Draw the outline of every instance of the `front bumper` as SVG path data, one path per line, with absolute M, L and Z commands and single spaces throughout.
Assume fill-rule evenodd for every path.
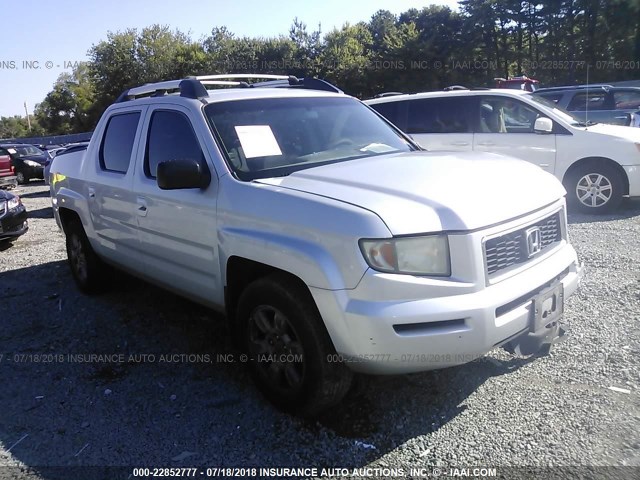
M 631 166 L 623 166 L 628 178 L 629 182 L 629 197 L 640 197 L 640 165 L 633 165 Z
M 18 237 L 27 232 L 28 228 L 27 214 L 26 209 L 23 207 L 15 213 L 10 212 L 1 218 L 0 219 L 0 240 L 4 240 Z
M 429 298 L 384 300 L 400 290 L 410 291 L 425 280 L 415 277 L 368 272 L 355 290 L 330 291 L 314 288 L 310 289 L 331 336 L 340 358 L 355 371 L 377 374 L 398 374 L 438 369 L 466 363 L 482 356 L 495 347 L 509 343 L 513 344 L 533 335 L 529 332 L 534 313 L 534 297 L 553 284 L 562 283 L 565 299 L 575 292 L 583 272 L 573 247 L 566 243 L 545 260 L 507 279 L 488 286 L 461 285 L 459 289 L 429 286 L 432 293 Z M 559 335 L 559 324 L 552 328 L 534 332 L 541 345 Z

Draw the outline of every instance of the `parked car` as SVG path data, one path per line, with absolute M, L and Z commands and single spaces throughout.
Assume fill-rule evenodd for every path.
M 539 87 L 539 82 L 538 80 L 524 76 L 509 77 L 505 78 L 494 78 L 495 88 L 502 89 L 509 89 L 522 90 L 531 92 L 536 91 Z
M 16 176 L 15 176 L 11 161 L 11 157 L 8 155 L 2 155 L 0 158 L 0 188 L 14 188 L 17 184 Z
M 26 233 L 28 229 L 27 212 L 19 197 L 8 191 L 0 190 L 0 241 L 7 241 L 12 240 Z
M 230 330 L 247 356 L 248 366 L 261 391 L 280 407 L 310 416 L 339 402 L 349 387 L 353 372 L 398 374 L 443 368 L 468 362 L 499 346 L 528 354 L 547 350 L 564 332 L 561 322 L 564 300 L 576 290 L 582 270 L 567 237 L 564 190 L 557 178 L 528 163 L 487 153 L 426 152 L 357 99 L 318 79 L 275 76 L 246 88 L 250 75 L 217 75 L 149 84 L 126 91 L 104 113 L 86 150 L 62 154 L 53 161 L 50 177 L 55 218 L 65 235 L 70 269 L 79 288 L 86 293 L 104 289 L 104 263 L 114 266 L 227 314 Z M 204 85 L 233 83 L 239 86 L 209 92 Z
M 562 181 L 568 193 L 567 201 L 573 209 L 589 213 L 603 213 L 615 209 L 625 196 L 640 196 L 640 130 L 618 126 L 586 123 L 539 95 L 516 90 L 497 89 L 493 90 L 458 90 L 393 96 L 369 100 L 365 102 L 430 151 L 478 151 L 505 154 L 528 161 L 553 174 Z
M 78 149 L 83 150 L 87 148 L 88 142 L 80 142 L 69 144 L 64 147 L 57 148 L 48 152 L 51 157 L 45 161 L 44 170 L 44 174 L 43 174 L 45 182 L 48 186 L 50 183 L 49 175 L 50 173 L 51 165 L 56 156 L 60 155 L 64 153 L 72 152 Z
M 0 155 L 10 155 L 18 184 L 24 184 L 33 179 L 44 179 L 44 165 L 48 157 L 42 150 L 32 145 L 15 143 L 9 144 L 0 144 Z
M 634 126 L 632 121 L 633 115 L 640 112 L 640 88 L 634 87 L 616 87 L 609 85 L 582 85 L 578 86 L 568 86 L 537 89 L 535 93 L 568 111 L 583 122 L 591 121 L 617 125 Z

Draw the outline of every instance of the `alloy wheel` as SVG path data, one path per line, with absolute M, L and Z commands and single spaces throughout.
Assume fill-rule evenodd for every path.
M 302 345 L 290 321 L 286 315 L 275 307 L 267 305 L 260 305 L 253 310 L 250 316 L 248 324 L 248 346 L 251 356 L 257 367 L 258 372 L 281 390 L 294 392 L 299 390 L 303 384 L 305 373 L 305 368 Z
M 601 207 L 608 203 L 611 199 L 613 194 L 612 182 L 604 175 L 596 173 L 589 173 L 580 178 L 576 186 L 576 194 L 579 201 L 584 205 L 591 208 Z

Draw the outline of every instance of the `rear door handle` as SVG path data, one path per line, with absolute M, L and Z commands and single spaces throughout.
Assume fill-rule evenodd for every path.
M 138 215 L 143 216 L 143 217 L 147 215 L 148 209 L 147 203 L 146 199 L 142 197 L 138 197 L 137 200 L 137 211 Z
M 479 142 L 478 145 L 481 146 L 495 146 L 495 143 L 493 142 Z

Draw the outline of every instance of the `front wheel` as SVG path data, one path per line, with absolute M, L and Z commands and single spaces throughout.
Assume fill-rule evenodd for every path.
M 570 207 L 580 212 L 597 214 L 610 212 L 619 206 L 623 197 L 623 179 L 620 173 L 613 167 L 607 164 L 594 162 L 579 167 L 570 172 L 565 180 L 565 187 L 567 191 L 567 199 Z
M 18 184 L 22 185 L 27 183 L 28 179 L 24 174 L 22 171 L 18 171 L 17 173 L 16 171 L 16 180 Z
M 266 397 L 281 409 L 305 416 L 314 416 L 340 402 L 350 387 L 353 374 L 344 364 L 337 361 L 337 356 L 325 327 L 309 293 L 303 285 L 284 274 L 275 274 L 255 281 L 248 286 L 240 297 L 237 320 L 242 323 L 243 344 L 249 357 L 249 366 L 255 382 Z

